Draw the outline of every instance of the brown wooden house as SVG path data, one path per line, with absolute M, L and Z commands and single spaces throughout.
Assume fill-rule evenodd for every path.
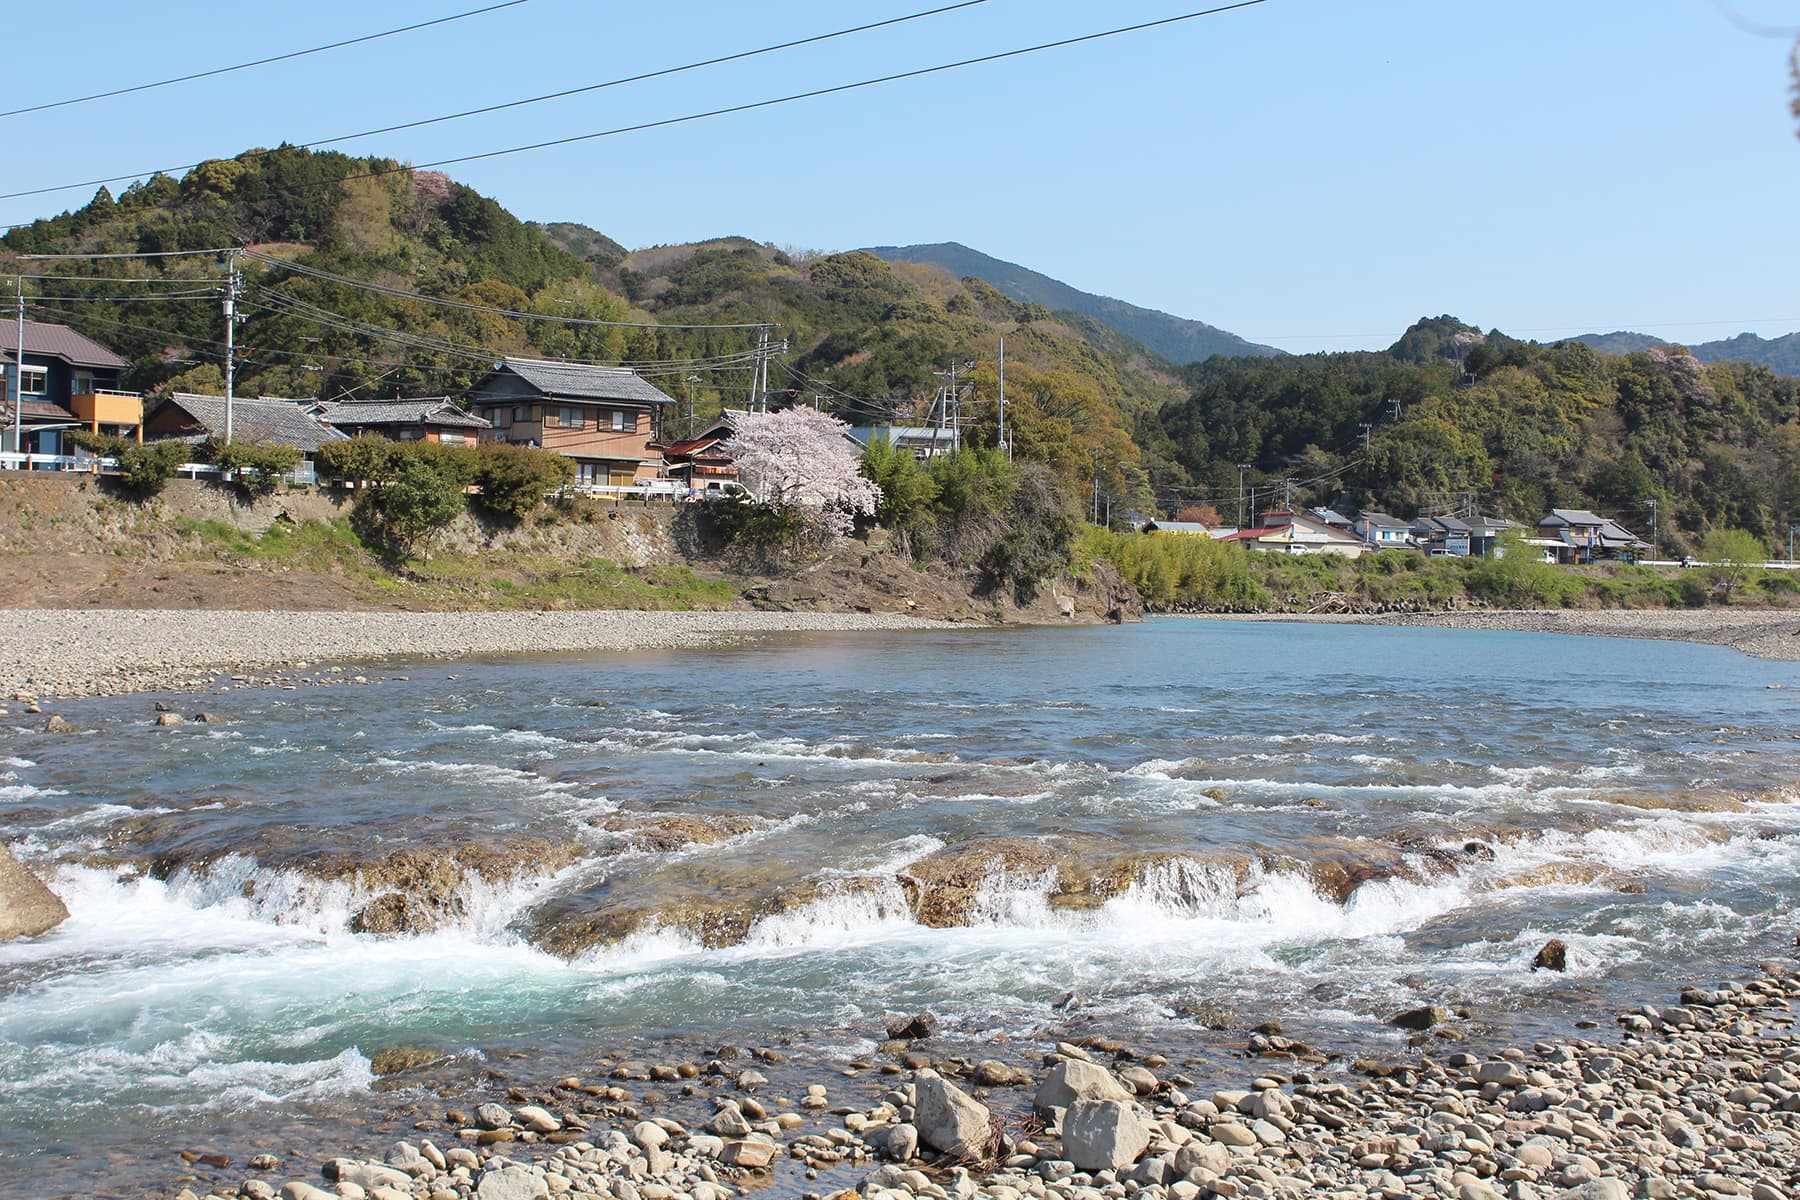
M 493 425 L 483 439 L 534 446 L 575 459 L 579 483 L 627 486 L 659 476 L 662 464 L 657 432 L 664 407 L 673 403 L 673 399 L 627 368 L 516 358 L 507 358 L 475 387 L 469 401 L 470 410 Z
M 493 428 L 489 421 L 466 412 L 447 397 L 374 401 L 318 402 L 311 408 L 322 421 L 350 436 L 369 433 L 401 441 L 421 440 L 453 445 L 474 444 Z

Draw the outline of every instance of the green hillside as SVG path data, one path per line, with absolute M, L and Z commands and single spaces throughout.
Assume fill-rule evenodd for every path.
M 887 263 L 867 253 L 792 256 L 747 238 L 630 251 L 586 225 L 525 225 L 492 201 L 436 172 L 409 172 L 391 161 L 280 147 L 207 162 L 178 181 L 164 176 L 0 237 L 0 253 L 143 253 L 243 246 L 244 319 L 237 332 L 239 392 L 297 397 L 458 394 L 504 353 L 635 363 L 697 420 L 750 398 L 751 329 L 575 327 L 560 318 L 702 326 L 772 323 L 791 348 L 770 369 L 770 388 L 779 397 L 814 399 L 854 421 L 922 417 L 948 363 L 974 361 L 965 416 L 978 436 L 994 437 L 999 340 L 1007 339 L 1009 421 L 1017 448 L 1085 481 L 1097 464 L 1121 494 L 1142 486 L 1136 437 L 1181 390 L 1171 368 L 1118 333 L 1077 317 L 1068 321 L 932 267 Z M 34 317 L 72 324 L 130 357 L 129 387 L 220 391 L 223 331 L 216 291 L 225 276 L 220 256 L 189 257 L 63 263 L 37 273 L 96 277 L 34 283 Z M 386 293 L 321 276 L 320 271 L 388 289 Z M 445 307 L 406 293 L 473 306 Z
M 1773 338 L 1764 338 L 1752 333 L 1742 333 L 1729 338 L 1691 345 L 1685 348 L 1701 362 L 1742 362 L 1765 366 L 1778 375 L 1800 378 L 1800 333 L 1791 333 Z M 1608 334 L 1583 335 L 1577 339 L 1604 352 L 1618 354 L 1658 347 L 1670 349 L 1674 344 L 1640 333 L 1621 331 Z
M 1057 313 L 1076 313 L 1099 322 L 1150 348 L 1168 361 L 1179 364 L 1202 361 L 1213 356 L 1274 356 L 1283 353 L 1272 347 L 1256 344 L 1206 323 L 1135 305 L 1115 298 L 1086 292 L 1029 268 L 992 257 L 956 242 L 926 245 L 873 247 L 870 252 L 891 261 L 939 265 L 956 277 L 977 277 L 1014 299 L 1041 305 Z
M 1162 410 L 1163 451 L 1187 472 L 1174 488 L 1159 480 L 1166 503 L 1209 500 L 1230 513 L 1242 462 L 1263 495 L 1279 494 L 1284 479 L 1295 480 L 1295 501 L 1324 502 L 1342 493 L 1397 514 L 1475 509 L 1531 521 L 1551 506 L 1590 508 L 1648 534 L 1650 503 L 1656 502 L 1662 548 L 1692 548 L 1710 528 L 1738 526 L 1783 546 L 1789 521 L 1800 517 L 1800 384 L 1757 365 L 1701 362 L 1689 354 L 1655 347 L 1614 357 L 1574 340 L 1549 346 L 1479 332 L 1449 316 L 1420 321 L 1387 351 L 1203 364 L 1187 368 L 1191 396 Z

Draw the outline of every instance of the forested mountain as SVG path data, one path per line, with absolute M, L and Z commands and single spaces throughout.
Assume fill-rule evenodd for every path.
M 1741 526 L 1773 543 L 1784 538 L 1790 516 L 1800 517 L 1800 385 L 1757 365 L 1701 362 L 1690 354 L 1654 347 L 1619 356 L 1603 354 L 1577 340 L 1548 346 L 1480 332 L 1448 316 L 1418 322 L 1388 351 L 1195 364 L 1186 371 L 1192 395 L 1160 413 L 1168 443 L 1156 447 L 1187 474 L 1164 495 L 1215 500 L 1227 512 L 1236 493 L 1239 463 L 1254 464 L 1247 477 L 1267 493 L 1284 479 L 1317 481 L 1295 489 L 1295 498 L 1313 502 L 1342 492 L 1398 514 L 1469 509 L 1532 521 L 1550 506 L 1591 508 L 1647 533 L 1650 501 L 1656 501 L 1662 546 L 1690 545 L 1710 527 Z
M 1662 545 L 1674 549 L 1716 526 L 1742 526 L 1775 543 L 1800 516 L 1800 384 L 1758 365 L 1714 362 L 1659 345 L 1611 356 L 1576 340 L 1549 346 L 1479 331 L 1449 316 L 1420 321 L 1385 352 L 1211 359 L 1176 370 L 1098 319 L 1050 309 L 933 265 L 886 261 L 869 252 L 795 256 L 743 237 L 630 251 L 584 225 L 530 226 L 448 177 L 380 160 L 278 147 L 205 163 L 178 181 L 162 176 L 0 237 L 0 270 L 17 270 L 15 253 L 187 251 L 239 246 L 244 320 L 237 332 L 240 393 L 314 397 L 458 394 L 504 353 L 632 363 L 680 402 L 676 425 L 748 399 L 751 329 L 717 327 L 771 322 L 790 346 L 770 370 L 776 397 L 815 402 L 855 421 L 923 416 L 951 362 L 970 386 L 964 412 L 978 446 L 995 440 L 998 339 L 1006 337 L 1008 434 L 1019 455 L 1052 463 L 1073 491 L 1091 500 L 1095 482 L 1117 511 L 1210 504 L 1233 516 L 1242 463 L 1245 484 L 1307 504 L 1350 497 L 1398 514 L 1476 508 L 1530 521 L 1551 505 L 1594 508 L 1641 530 L 1654 499 Z M 27 274 L 93 277 L 32 281 L 32 316 L 71 324 L 130 357 L 129 387 L 218 391 L 222 385 L 221 257 L 201 256 L 29 264 Z
M 413 172 L 391 161 L 280 147 L 207 162 L 178 180 L 160 177 L 0 236 L 0 270 L 13 252 L 157 252 L 242 246 L 244 320 L 237 332 L 238 391 L 293 397 L 457 395 L 504 353 L 632 363 L 678 401 L 681 422 L 747 402 L 753 329 L 578 326 L 564 320 L 706 326 L 773 323 L 790 348 L 769 371 L 774 393 L 819 402 L 853 420 L 922 417 L 948 364 L 974 361 L 964 417 L 991 441 L 996 420 L 996 352 L 1002 335 L 1008 344 L 1008 434 L 1020 453 L 1045 459 L 1084 482 L 1096 465 L 1123 492 L 1142 457 L 1134 435 L 1183 392 L 1171 369 L 1125 337 L 1077 316 L 1066 320 L 930 266 L 888 263 L 868 253 L 792 256 L 743 237 L 632 252 L 581 224 L 527 226 L 490 200 L 436 172 Z M 69 323 L 130 357 L 129 387 L 222 390 L 221 255 L 61 263 L 36 273 L 95 278 L 34 281 L 33 317 Z
M 1213 356 L 1274 356 L 1283 353 L 1272 347 L 1256 344 L 1208 324 L 1083 291 L 1026 267 L 995 258 L 955 242 L 925 245 L 873 247 L 870 252 L 890 261 L 924 263 L 940 266 L 958 278 L 974 276 L 1014 299 L 1043 306 L 1054 312 L 1071 312 L 1090 317 L 1138 341 L 1176 365 L 1202 361 Z
M 1792 333 L 1769 339 L 1750 333 L 1742 333 L 1730 338 L 1692 345 L 1686 349 L 1702 362 L 1745 362 L 1765 366 L 1780 376 L 1800 377 L 1800 333 Z M 1606 353 L 1619 354 L 1656 347 L 1668 348 L 1675 344 L 1640 333 L 1621 331 L 1608 334 L 1587 334 L 1576 339 Z

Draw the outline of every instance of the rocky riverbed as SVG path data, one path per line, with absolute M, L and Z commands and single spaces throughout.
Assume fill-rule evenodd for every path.
M 0 617 L 10 634 L 0 655 L 0 694 L 52 698 L 206 689 L 222 676 L 239 676 L 237 683 L 281 683 L 272 673 L 306 672 L 315 663 L 481 655 L 554 654 L 694 647 L 736 637 L 793 632 L 888 630 L 951 627 L 945 623 L 892 614 L 801 612 L 540 611 L 532 612 L 316 612 L 132 610 L 7 610 Z M 307 675 L 301 682 L 325 682 Z
M 1243 1087 L 1206 1088 L 1145 1049 L 1094 1037 L 1047 1047 L 1038 1067 L 934 1052 L 935 1022 L 926 1014 L 896 1022 L 881 1053 L 822 1082 L 796 1083 L 773 1050 L 669 1065 L 621 1062 L 596 1081 L 569 1076 L 534 1092 L 514 1088 L 417 1124 L 423 1135 L 375 1157 L 334 1157 L 302 1179 L 273 1154 L 249 1158 L 249 1173 L 215 1183 L 206 1196 L 294 1200 L 545 1200 L 554 1197 L 630 1200 L 721 1200 L 760 1189 L 873 1200 L 1103 1200 L 1315 1196 L 1494 1200 L 1728 1197 L 1781 1200 L 1800 1184 L 1800 1058 L 1790 1016 L 1800 981 L 1784 964 L 1765 963 L 1750 982 L 1683 990 L 1677 1003 L 1618 1014 L 1619 1035 L 1543 1042 L 1474 1055 L 1445 1037 L 1452 1014 L 1429 1008 L 1395 1015 L 1396 1023 L 1417 1028 L 1413 1053 L 1387 1061 L 1342 1061 L 1263 1028 L 1248 1039 Z M 684 1097 L 696 1113 L 684 1122 L 656 1111 L 663 1093 Z M 201 1192 L 185 1186 L 175 1200 L 200 1200 Z

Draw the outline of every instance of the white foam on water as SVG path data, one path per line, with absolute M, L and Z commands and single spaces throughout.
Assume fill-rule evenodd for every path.
M 65 796 L 70 794 L 67 790 L 55 788 L 42 788 L 26 783 L 0 785 L 0 802 L 16 802 L 38 797 L 46 797 Z

